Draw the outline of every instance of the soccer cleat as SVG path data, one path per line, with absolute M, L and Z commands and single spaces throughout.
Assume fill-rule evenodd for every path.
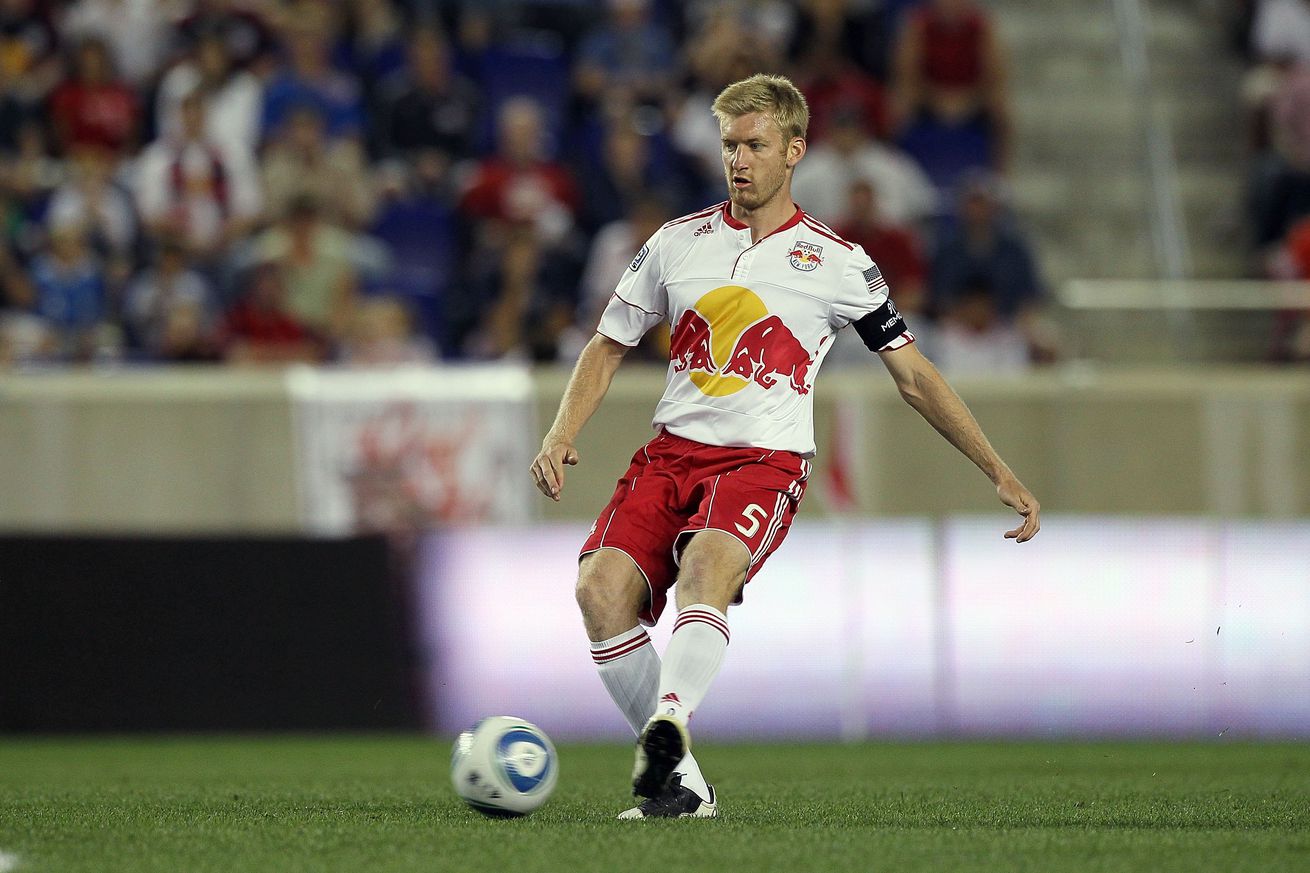
M 680 722 L 666 715 L 655 715 L 647 723 L 638 740 L 632 780 L 634 795 L 649 798 L 657 798 L 668 789 L 675 769 L 690 748 L 690 740 L 686 727 Z
M 636 807 L 625 811 L 617 817 L 621 820 L 656 818 L 717 818 L 716 795 L 713 786 L 709 786 L 709 799 L 703 799 L 692 790 L 681 785 L 681 774 L 675 773 L 670 780 L 668 789 L 658 797 L 647 799 Z

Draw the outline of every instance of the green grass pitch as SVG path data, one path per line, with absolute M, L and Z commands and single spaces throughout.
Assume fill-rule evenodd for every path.
M 352 738 L 0 739 L 0 866 L 21 873 L 116 873 L 120 871 L 174 873 L 501 871 L 516 873 L 567 871 L 934 871 L 1310 871 L 1310 744 L 1006 743 L 703 746 L 701 761 L 720 789 L 721 819 L 618 823 L 631 752 L 620 746 L 561 746 L 561 780 L 554 798 L 533 817 L 507 821 L 484 820 L 454 799 L 448 784 L 449 742 L 411 737 Z

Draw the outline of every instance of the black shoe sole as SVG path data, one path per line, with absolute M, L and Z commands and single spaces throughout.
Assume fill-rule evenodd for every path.
M 642 747 L 647 759 L 647 768 L 633 781 L 633 795 L 649 798 L 657 797 L 667 790 L 675 769 L 686 753 L 682 735 L 675 724 L 669 721 L 654 721 L 641 738 Z

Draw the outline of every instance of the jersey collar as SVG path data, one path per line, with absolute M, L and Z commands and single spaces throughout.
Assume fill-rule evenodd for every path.
M 736 219 L 731 213 L 731 200 L 723 202 L 723 221 L 730 228 L 737 231 L 749 229 L 748 225 Z M 784 223 L 761 239 L 760 242 L 780 232 L 791 229 L 800 223 L 805 213 L 797 206 L 792 216 Z

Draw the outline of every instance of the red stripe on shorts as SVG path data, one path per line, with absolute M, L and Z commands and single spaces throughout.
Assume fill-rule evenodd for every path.
M 780 494 L 776 501 L 774 513 L 759 546 L 751 556 L 751 565 L 757 562 L 763 555 L 767 554 L 768 550 L 787 515 L 788 508 L 786 495 Z

